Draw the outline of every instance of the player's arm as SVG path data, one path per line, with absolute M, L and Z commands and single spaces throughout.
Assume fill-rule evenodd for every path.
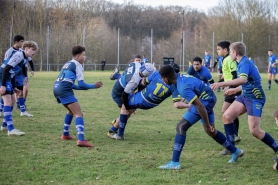
M 276 64 L 278 64 L 278 59 L 276 59 L 274 63 L 273 62 L 272 67 L 275 67 Z
M 217 59 L 215 59 L 213 68 L 215 68 L 218 63 Z
M 6 65 L 3 71 L 2 78 L 2 83 L 1 81 L 2 85 L 0 86 L 6 86 L 6 83 L 8 78 L 10 74 L 9 71 L 14 67 L 10 65 Z
M 31 58 L 28 62 L 31 68 L 31 76 L 35 75 L 34 74 L 34 65 L 32 60 Z
M 237 86 L 245 84 L 247 82 L 247 78 L 245 77 L 239 77 L 241 78 L 237 78 L 233 80 L 222 82 L 215 83 L 210 85 L 210 87 L 214 90 L 218 89 L 219 87 L 228 86 Z

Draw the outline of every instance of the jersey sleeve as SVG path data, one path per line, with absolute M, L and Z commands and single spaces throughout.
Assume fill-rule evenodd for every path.
M 189 75 L 193 75 L 194 73 L 193 65 L 192 67 L 191 65 L 187 71 L 188 76 Z
M 181 98 L 179 94 L 177 89 L 175 89 L 172 93 L 172 99 L 174 103 L 177 102 L 181 101 Z
M 124 90 L 124 92 L 129 93 L 127 94 L 131 94 L 137 87 L 138 86 L 141 79 L 140 75 L 139 74 L 139 69 L 136 69 L 136 70 L 129 82 L 127 84 Z
M 241 64 L 241 66 L 238 71 L 238 77 L 241 78 L 246 78 L 247 79 L 250 72 L 250 68 L 249 63 L 245 62 L 246 63 Z
M 8 59 L 10 57 L 11 57 L 13 50 L 13 48 L 8 49 L 5 53 L 4 60 L 4 61 Z
M 76 77 L 77 81 L 79 81 L 84 80 L 83 68 L 81 64 L 80 63 L 76 63 Z

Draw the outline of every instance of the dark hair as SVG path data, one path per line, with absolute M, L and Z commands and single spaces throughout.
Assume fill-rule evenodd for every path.
M 202 63 L 202 59 L 201 58 L 197 56 L 198 57 L 193 58 L 193 62 L 196 61 L 200 62 L 201 65 Z
M 138 54 L 133 57 L 135 58 L 140 58 L 141 60 L 141 55 Z
M 218 46 L 222 48 L 223 49 L 227 49 L 228 53 L 229 51 L 230 42 L 231 41 L 223 40 L 219 42 L 218 41 L 217 46 Z
M 166 65 L 162 67 L 159 71 L 159 72 L 161 76 L 161 77 L 169 79 L 173 79 L 176 75 L 174 68 L 170 65 Z
M 82 53 L 84 50 L 85 52 L 85 47 L 84 47 L 80 45 L 77 45 L 73 47 L 72 50 L 72 56 L 75 56 Z
M 273 114 L 273 117 L 278 118 L 278 109 L 277 109 L 273 112 L 272 116 Z
M 13 38 L 14 43 L 17 42 L 18 42 L 25 39 L 24 38 L 24 37 L 20 35 L 18 35 L 14 36 L 14 40 Z
M 272 52 L 272 49 L 267 50 L 270 51 Z
M 179 73 L 180 71 L 180 66 L 176 63 L 172 62 L 168 65 L 170 65 L 174 68 L 175 72 L 175 73 Z

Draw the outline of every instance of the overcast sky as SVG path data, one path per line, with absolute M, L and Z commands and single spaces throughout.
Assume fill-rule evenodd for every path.
M 198 8 L 198 9 L 206 11 L 208 7 L 209 8 L 215 6 L 218 4 L 219 0 L 133 0 L 134 4 L 141 4 L 153 6 L 157 6 L 161 5 L 165 6 L 169 5 L 190 6 L 193 8 Z M 121 4 L 129 1 L 131 0 L 112 0 L 110 1 L 118 3 Z

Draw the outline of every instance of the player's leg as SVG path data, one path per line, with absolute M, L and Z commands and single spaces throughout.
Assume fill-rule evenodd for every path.
M 63 133 L 61 137 L 62 140 L 71 140 L 75 139 L 70 135 L 70 126 L 73 118 L 73 114 L 70 110 L 65 104 L 64 106 L 67 110 L 68 108 L 68 113 L 66 114 L 64 118 L 64 122 Z
M 121 74 L 119 72 L 118 66 L 116 66 L 113 72 L 110 76 L 110 80 L 115 80 L 119 78 L 120 78 Z
M 273 68 L 272 73 L 272 80 L 274 80 L 276 84 L 278 84 L 278 80 L 276 78 L 277 68 Z
M 74 95 L 69 96 L 64 98 L 57 98 L 58 103 L 62 103 L 68 110 L 69 115 L 71 115 L 75 116 L 76 120 L 75 119 L 76 124 L 76 128 L 78 137 L 77 146 L 84 147 L 93 147 L 91 144 L 84 139 L 84 124 L 83 115 L 81 111 L 80 105 L 79 105 L 78 101 Z M 69 124 L 70 119 L 71 118 L 69 116 L 67 121 Z
M 271 90 L 271 81 L 272 75 L 272 71 L 270 71 L 272 70 L 268 71 L 268 86 L 267 90 Z
M 31 117 L 34 115 L 28 113 L 26 110 L 25 101 L 23 95 L 23 93 L 21 93 L 21 94 L 16 97 L 18 97 L 17 99 L 20 109 L 20 116 L 24 116 Z M 17 89 L 21 90 L 22 92 L 23 90 L 23 86 L 17 86 Z

